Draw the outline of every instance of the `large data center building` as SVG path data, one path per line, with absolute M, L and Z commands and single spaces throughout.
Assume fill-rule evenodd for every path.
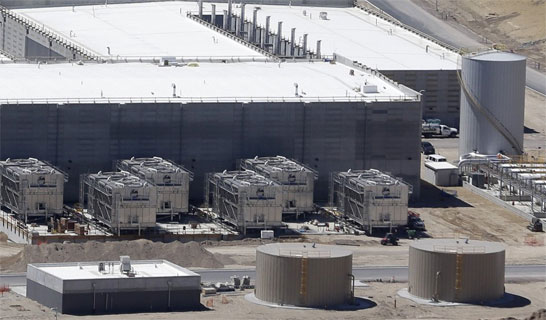
M 157 189 L 157 215 L 171 215 L 189 212 L 189 188 L 190 182 L 193 178 L 193 174 L 181 166 L 159 157 L 143 158 L 133 158 L 117 161 L 117 169 L 129 172 L 141 178 L 154 185 Z
M 273 157 L 258 157 L 241 160 L 241 169 L 252 170 L 261 175 L 278 183 L 283 187 L 282 200 L 283 214 L 296 214 L 314 211 L 313 193 L 315 180 L 318 178 L 318 173 L 314 170 L 296 161 L 279 156 Z
M 371 168 L 370 170 L 349 170 L 345 172 L 333 173 L 331 179 L 331 192 L 330 197 L 332 204 L 340 210 L 347 217 L 353 220 L 366 229 L 370 233 L 376 228 L 399 227 L 407 224 L 408 206 L 408 201 L 411 190 L 411 186 L 406 183 L 401 179 Z
M 138 177 L 123 171 L 121 172 L 100 172 L 96 174 L 83 175 L 81 179 L 80 196 L 80 202 L 82 205 L 87 203 L 88 213 L 107 225 L 114 231 L 118 233 L 125 230 L 138 230 L 150 228 L 154 228 L 156 223 L 157 199 L 157 190 L 155 186 Z
M 282 226 L 282 189 L 279 184 L 252 171 L 246 170 L 244 171 L 225 171 L 221 173 L 214 173 L 210 174 L 207 180 L 207 196 L 212 203 L 213 211 L 220 217 L 233 224 L 244 233 L 249 229 L 262 229 L 273 228 Z
M 197 4 L 188 2 L 157 2 L 98 7 L 86 6 L 59 8 L 52 10 L 30 9 L 10 11 L 9 28 L 2 26 L 6 32 L 6 47 L 19 48 L 12 54 L 27 57 L 25 53 L 52 57 L 63 52 L 34 32 L 45 25 L 49 34 L 53 33 L 76 50 L 76 56 L 89 55 L 76 63 L 0 63 L 0 86 L 6 88 L 0 97 L 0 158 L 36 157 L 51 162 L 70 175 L 65 191 L 65 202 L 77 202 L 80 174 L 111 170 L 112 161 L 134 157 L 161 157 L 182 165 L 195 174 L 189 200 L 199 205 L 203 199 L 205 173 L 236 169 L 238 159 L 280 155 L 297 160 L 320 173 L 314 187 L 314 202 L 327 202 L 329 173 L 354 168 L 377 168 L 402 177 L 414 186 L 413 197 L 418 197 L 420 180 L 421 94 L 384 76 L 371 64 L 366 68 L 346 63 L 324 51 L 320 59 L 283 59 L 263 53 L 245 41 L 192 20 L 185 12 L 196 12 Z M 389 58 L 390 62 L 422 54 L 425 66 L 429 58 L 443 66 L 443 61 L 431 45 L 430 54 L 424 48 L 416 48 L 412 54 Z M 342 22 L 356 14 L 366 18 L 367 14 L 351 7 L 336 21 Z M 65 16 L 71 16 L 70 33 L 58 35 L 54 30 L 68 30 L 56 24 L 67 20 Z M 166 34 L 163 25 L 168 22 L 172 29 Z M 131 29 L 135 24 L 141 26 L 139 34 Z M 395 36 L 399 43 L 411 43 Z M 70 40 L 76 39 L 90 50 Z M 109 30 L 104 32 L 87 32 L 90 30 Z M 336 9 L 327 12 L 331 18 Z M 319 20 L 324 24 L 334 20 Z
M 64 184 L 67 179 L 66 175 L 58 169 L 46 162 L 34 158 L 22 159 L 11 159 L 9 158 L 4 161 L 0 161 L 0 205 L 19 215 L 20 218 L 26 222 L 29 217 L 44 217 L 47 219 L 48 215 L 63 214 L 63 202 Z

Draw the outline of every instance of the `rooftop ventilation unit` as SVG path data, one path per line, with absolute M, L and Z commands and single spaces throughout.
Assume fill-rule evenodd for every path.
M 127 274 L 131 272 L 131 264 L 130 257 L 128 256 L 120 256 L 120 271 L 121 273 L 125 273 Z

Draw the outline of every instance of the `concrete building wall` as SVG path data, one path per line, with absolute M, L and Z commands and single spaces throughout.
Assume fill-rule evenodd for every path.
M 423 118 L 426 119 L 432 118 L 437 119 L 441 119 L 442 123 L 452 127 L 459 128 L 460 92 L 460 86 L 458 82 L 457 74 L 457 70 L 381 70 L 380 72 L 389 78 L 413 89 L 417 91 L 424 90 L 422 98 L 423 100 Z
M 375 168 L 403 178 L 414 186 L 413 197 L 419 197 L 420 147 L 420 129 L 421 123 L 420 102 L 334 103 L 223 103 L 211 104 L 199 103 L 177 104 L 22 104 L 0 105 L 0 158 L 18 158 L 33 157 L 49 161 L 69 174 L 69 180 L 65 187 L 65 201 L 72 202 L 79 198 L 79 174 L 110 170 L 113 160 L 135 157 L 149 157 L 158 156 L 178 162 L 196 174 L 190 190 L 190 200 L 199 201 L 203 198 L 205 173 L 236 168 L 236 159 L 264 156 L 284 155 L 306 164 L 319 172 L 319 178 L 315 186 L 315 201 L 327 201 L 329 173 L 335 171 Z

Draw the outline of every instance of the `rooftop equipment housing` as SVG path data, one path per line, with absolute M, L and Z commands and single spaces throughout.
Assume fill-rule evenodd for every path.
M 252 171 L 225 171 L 221 173 L 208 174 L 206 196 L 208 204 L 212 199 L 212 208 L 220 217 L 235 225 L 241 231 L 246 234 L 248 229 L 263 229 L 282 226 L 282 187 L 277 183 Z
M 481 302 L 493 300 L 503 297 L 504 293 L 505 265 L 505 248 L 501 243 L 464 239 L 427 239 L 416 241 L 411 243 L 409 251 L 409 281 L 408 293 L 426 299 L 431 299 L 437 301 L 462 302 Z
M 504 52 L 489 51 L 475 54 L 464 55 L 462 59 L 462 68 L 460 77 L 462 92 L 461 103 L 459 155 L 463 155 L 473 152 L 492 155 L 499 153 L 513 155 L 522 153 L 523 147 L 525 86 L 526 76 L 526 58 L 516 54 Z
M 0 205 L 4 206 L 13 212 L 17 214 L 26 222 L 29 217 L 46 217 L 52 214 L 63 214 L 63 204 L 64 184 L 67 180 L 67 176 L 62 172 L 48 163 L 34 158 L 22 159 L 8 159 L 4 161 L 0 161 Z
M 81 178 L 80 199 L 80 203 L 84 204 L 87 198 L 88 213 L 109 226 L 111 230 L 115 231 L 119 234 L 121 230 L 138 230 L 155 227 L 156 220 L 157 200 L 157 188 L 153 185 L 138 177 L 133 175 L 128 172 L 123 171 L 121 172 L 100 172 L 96 174 L 85 175 Z
M 282 208 L 283 214 L 295 214 L 314 211 L 313 199 L 314 183 L 318 178 L 318 173 L 314 170 L 294 160 L 288 159 L 282 156 L 276 156 L 274 157 L 256 157 L 252 159 L 243 159 L 240 164 L 242 169 L 251 170 L 261 175 L 278 183 L 282 186 Z
M 170 215 L 189 212 L 189 185 L 193 178 L 193 174 L 182 166 L 178 165 L 171 161 L 159 157 L 147 158 L 134 158 L 118 161 L 117 165 L 117 169 L 129 172 L 154 185 L 157 189 L 157 215 Z
M 130 261 L 129 256 L 122 256 L 119 261 L 85 262 L 49 263 L 29 264 L 27 268 L 27 297 L 64 314 L 93 314 L 116 313 L 154 312 L 169 312 L 200 308 L 200 275 L 165 260 L 144 260 Z
M 381 228 L 402 226 L 407 224 L 408 202 L 409 195 L 412 191 L 412 187 L 399 178 L 394 177 L 375 169 L 368 170 L 350 170 L 346 172 L 333 173 L 331 177 L 330 190 L 330 202 L 347 217 L 353 220 L 365 228 L 371 234 L 374 228 Z
M 352 275 L 352 252 L 342 247 L 307 243 L 276 243 L 259 246 L 256 251 L 256 270 L 255 297 L 260 300 L 281 305 L 288 305 L 306 307 L 324 307 L 337 306 L 350 303 L 355 294 L 351 284 L 354 279 Z

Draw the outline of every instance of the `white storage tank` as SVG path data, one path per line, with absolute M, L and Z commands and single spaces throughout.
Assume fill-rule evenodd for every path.
M 352 284 L 352 251 L 336 246 L 307 243 L 275 243 L 258 247 L 256 251 L 256 284 L 255 295 L 257 299 L 275 304 L 308 307 L 321 307 L 336 306 L 349 303 L 353 297 Z
M 526 72 L 526 58 L 512 53 L 492 51 L 466 55 L 462 57 L 461 85 L 461 105 L 459 155 L 463 155 L 473 152 L 478 152 L 482 154 L 494 154 L 501 153 L 510 155 L 523 153 L 524 108 Z
M 505 248 L 501 243 L 464 239 L 426 239 L 412 242 L 409 251 L 409 281 L 408 293 L 421 298 L 440 301 L 457 302 L 481 302 L 493 300 L 503 297 L 504 293 L 505 265 Z

